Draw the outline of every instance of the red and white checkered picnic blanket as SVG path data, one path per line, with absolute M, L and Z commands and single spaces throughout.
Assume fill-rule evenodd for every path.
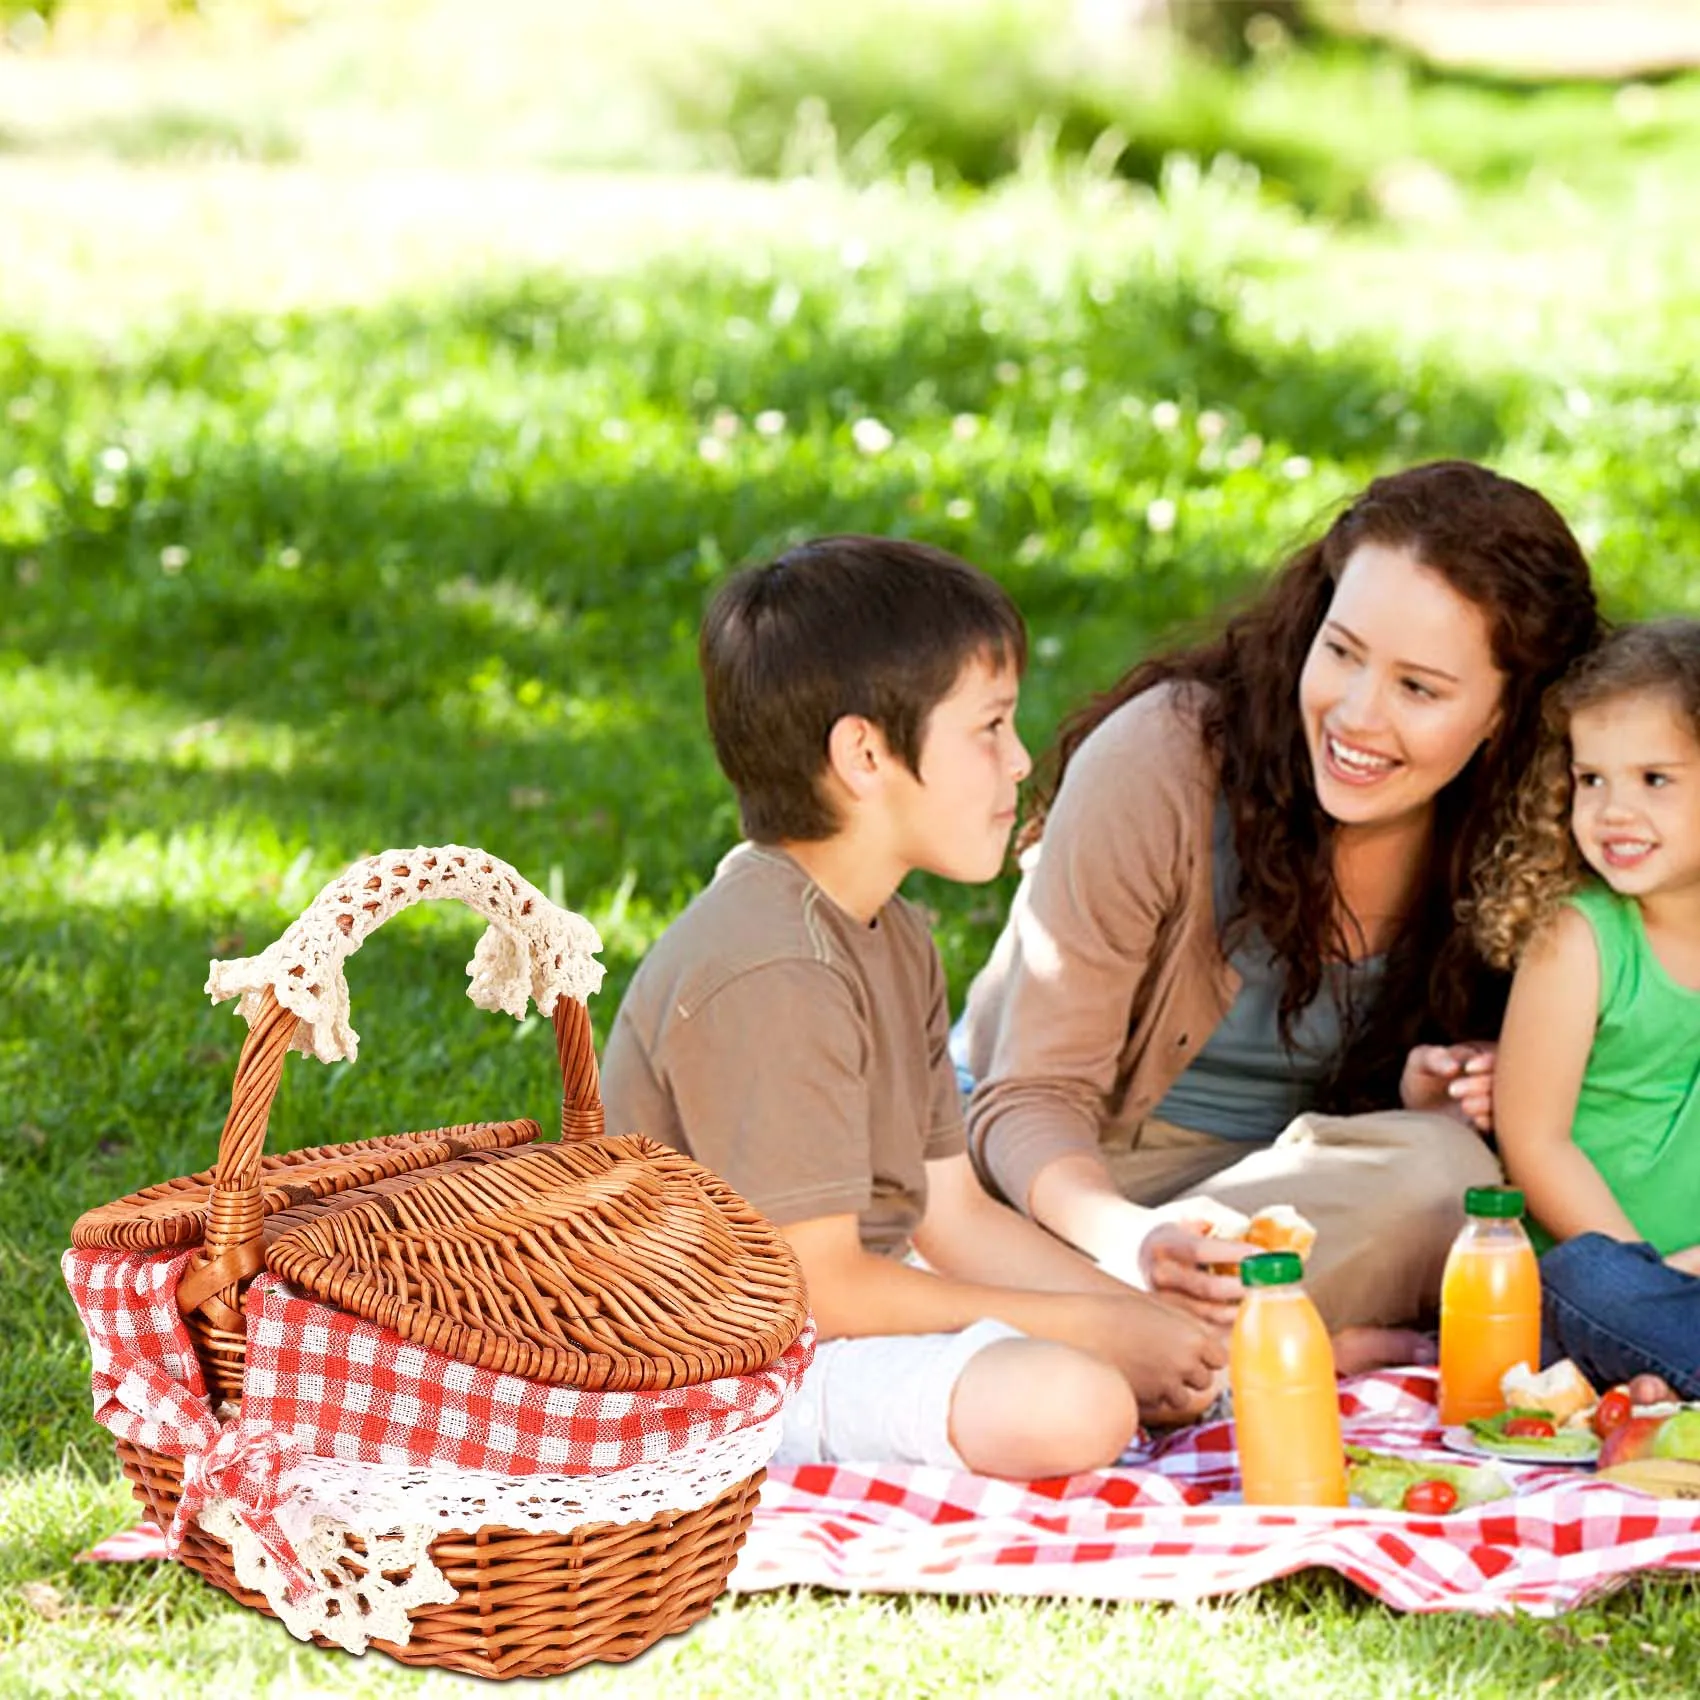
M 1593 1479 L 1584 1469 L 1502 1467 L 1515 1496 L 1439 1519 L 1357 1509 L 1269 1509 L 1240 1504 L 1232 1423 L 1218 1422 L 1176 1432 L 1130 1454 L 1119 1468 L 1064 1480 L 1014 1484 L 942 1469 L 839 1465 L 773 1469 L 730 1586 L 746 1592 L 791 1585 L 883 1592 L 993 1593 L 1177 1601 L 1239 1591 L 1313 1565 L 1335 1569 L 1383 1601 L 1402 1610 L 1562 1612 L 1638 1569 L 1700 1570 L 1700 1503 L 1657 1500 Z M 1433 1371 L 1412 1369 L 1358 1377 L 1341 1385 L 1342 1426 L 1347 1443 L 1408 1456 L 1457 1460 L 1441 1446 Z
M 813 1323 L 778 1361 L 762 1371 L 649 1393 L 590 1392 L 478 1369 L 409 1342 L 371 1323 L 297 1295 L 274 1276 L 258 1277 L 247 1292 L 248 1349 L 241 1419 L 222 1429 L 213 1416 L 203 1378 L 174 1296 L 188 1253 L 168 1255 L 72 1249 L 61 1266 L 91 1343 L 95 1419 L 124 1439 L 185 1461 L 183 1498 L 167 1540 L 173 1552 L 210 1496 L 228 1496 L 298 1589 L 307 1580 L 276 1520 L 279 1476 L 306 1457 L 482 1470 L 506 1475 L 604 1473 L 666 1459 L 777 1415 L 813 1355 Z

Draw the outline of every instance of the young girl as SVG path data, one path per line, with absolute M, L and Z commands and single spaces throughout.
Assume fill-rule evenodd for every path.
M 1542 1265 L 1548 1351 L 1570 1357 L 1599 1385 L 1657 1374 L 1684 1399 L 1700 1394 L 1700 620 L 1674 619 L 1619 630 L 1574 668 L 1548 699 L 1545 744 L 1521 793 L 1518 825 L 1476 905 L 1476 932 L 1488 960 L 1517 967 L 1500 1043 L 1495 1115 L 1502 1156 L 1511 1180 L 1523 1188 L 1547 1250 Z

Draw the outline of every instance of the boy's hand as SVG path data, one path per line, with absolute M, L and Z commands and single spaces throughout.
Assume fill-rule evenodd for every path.
M 1245 1242 L 1211 1237 L 1186 1222 L 1161 1222 L 1147 1233 L 1140 1247 L 1140 1270 L 1148 1290 L 1218 1329 L 1230 1329 L 1244 1293 L 1238 1273 L 1222 1273 L 1217 1266 L 1237 1265 L 1260 1248 Z
M 1409 1110 L 1449 1113 L 1485 1134 L 1493 1129 L 1493 1095 L 1497 1045 L 1485 1041 L 1445 1045 L 1420 1045 L 1413 1048 L 1407 1058 L 1400 1082 L 1400 1101 Z
M 1137 1398 L 1142 1424 L 1172 1425 L 1197 1418 L 1214 1403 L 1226 1382 L 1228 1351 L 1223 1335 L 1180 1309 L 1144 1295 L 1130 1294 L 1125 1297 L 1080 1295 L 1085 1327 L 1077 1342 L 1115 1365 L 1127 1379 Z

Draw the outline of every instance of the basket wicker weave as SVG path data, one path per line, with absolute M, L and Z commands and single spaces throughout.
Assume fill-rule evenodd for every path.
M 86 1214 L 73 1229 L 74 1246 L 163 1251 L 196 1247 L 176 1293 L 214 1403 L 241 1400 L 247 1345 L 241 1294 L 263 1267 L 304 1292 L 445 1355 L 501 1373 L 577 1387 L 640 1390 L 686 1386 L 772 1364 L 797 1339 L 808 1319 L 800 1269 L 783 1236 L 710 1172 L 643 1137 L 604 1138 L 596 1063 L 585 1004 L 563 992 L 552 1007 L 563 1083 L 562 1145 L 539 1144 L 535 1122 L 481 1123 L 266 1157 L 264 1132 L 288 1048 L 313 1049 L 307 1014 L 286 1009 L 270 985 L 255 995 L 214 1170 L 161 1184 Z M 411 1609 L 407 1644 L 372 1641 L 397 1660 L 494 1677 L 553 1675 L 593 1660 L 625 1660 L 703 1616 L 721 1591 L 752 1516 L 763 1472 L 758 1470 L 705 1504 L 638 1523 L 588 1523 L 561 1534 L 490 1526 L 438 1535 L 428 1554 L 459 1597 Z M 376 857 L 321 893 L 317 908 L 365 887 L 427 858 L 474 857 L 470 872 L 502 880 L 527 917 L 548 901 L 494 859 L 452 849 Z M 118 1455 L 135 1493 L 162 1528 L 169 1528 L 183 1493 L 184 1461 L 119 1438 Z M 231 1547 L 197 1524 L 184 1536 L 181 1561 L 245 1605 L 270 1613 L 268 1600 L 238 1581 Z M 385 915 L 374 903 L 363 927 L 338 922 L 341 941 L 306 978 L 321 982 Z M 451 893 L 502 919 L 465 889 L 425 890 L 394 888 L 392 906 Z

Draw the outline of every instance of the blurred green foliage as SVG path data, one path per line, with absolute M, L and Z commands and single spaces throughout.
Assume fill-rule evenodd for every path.
M 1171 155 L 1235 156 L 1258 171 L 1265 193 L 1329 217 L 1375 218 L 1398 191 L 1389 176 L 1418 160 L 1457 188 L 1486 196 L 1520 193 L 1531 177 L 1556 177 L 1599 193 L 1621 188 L 1646 171 L 1690 172 L 1700 146 L 1700 80 L 1674 83 L 1649 107 L 1611 86 L 1582 83 L 1537 90 L 1526 83 L 1433 73 L 1398 49 L 1324 36 L 1304 43 L 1254 7 L 1213 7 L 1239 22 L 1262 16 L 1261 49 L 1241 63 L 1153 31 L 1082 35 L 1059 0 L 997 0 L 971 7 L 946 6 L 922 29 L 907 0 L 869 0 L 824 29 L 810 10 L 725 44 L 709 64 L 680 68 L 667 84 L 678 123 L 729 145 L 741 170 L 780 175 L 826 162 L 862 181 L 918 167 L 941 182 L 983 185 L 1015 171 L 1035 146 L 1065 158 L 1091 158 L 1135 181 L 1156 182 Z

